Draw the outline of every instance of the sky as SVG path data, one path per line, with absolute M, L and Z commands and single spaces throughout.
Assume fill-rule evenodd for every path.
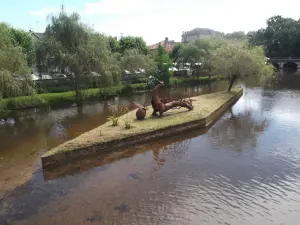
M 38 32 L 43 32 L 47 23 L 47 19 L 49 15 L 58 13 L 63 3 L 67 12 L 78 12 L 81 16 L 82 21 L 94 27 L 94 29 L 109 35 L 117 36 L 118 38 L 122 35 L 142 36 L 148 45 L 157 43 L 167 37 L 171 40 L 181 41 L 182 32 L 191 30 L 197 27 L 208 28 L 227 33 L 235 31 L 249 31 L 258 29 L 266 26 L 266 20 L 272 16 L 277 15 L 293 18 L 298 20 L 300 16 L 299 10 L 300 6 L 300 0 L 294 0 L 277 1 L 271 0 L 254 0 L 250 1 L 236 0 L 212 0 L 208 1 L 194 0 L 9 0 L 0 0 L 0 21 L 8 23 L 13 27 L 20 28 L 27 30 L 31 29 Z

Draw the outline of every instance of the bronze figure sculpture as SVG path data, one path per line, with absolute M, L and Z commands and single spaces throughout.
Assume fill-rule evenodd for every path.
M 151 103 L 153 110 L 152 116 L 157 115 L 157 112 L 159 112 L 159 116 L 162 117 L 164 112 L 165 112 L 171 109 L 179 108 L 183 107 L 188 109 L 191 110 L 193 109 L 192 101 L 190 98 L 186 99 L 182 98 L 160 98 L 158 94 L 158 92 L 159 88 L 163 86 L 163 82 L 159 81 L 159 84 L 156 85 L 153 90 L 153 94 L 152 96 Z M 146 110 L 148 109 L 146 106 L 136 102 L 133 102 L 138 108 L 136 112 L 136 117 L 138 120 L 142 120 L 145 118 L 146 114 Z
M 154 88 L 151 102 L 153 110 L 152 116 L 153 115 L 157 115 L 157 112 L 159 112 L 159 116 L 162 117 L 163 113 L 169 110 L 169 109 L 173 109 L 179 107 L 179 108 L 184 107 L 190 110 L 194 109 L 193 108 L 191 99 L 187 100 L 183 99 L 170 99 L 166 98 L 162 99 L 159 97 L 158 92 L 159 88 L 163 86 L 163 82 L 160 82 L 159 80 L 159 84 L 157 84 Z

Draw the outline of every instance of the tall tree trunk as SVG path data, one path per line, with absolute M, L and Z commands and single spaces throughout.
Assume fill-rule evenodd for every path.
M 228 92 L 230 92 L 233 85 L 233 84 L 237 78 L 237 77 L 238 76 L 234 75 L 230 78 L 230 83 L 228 88 Z

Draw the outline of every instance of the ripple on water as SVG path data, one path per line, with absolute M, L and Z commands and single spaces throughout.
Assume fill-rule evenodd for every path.
M 22 188 L 11 192 L 3 201 L 11 204 L 0 216 L 5 219 L 20 218 L 15 224 L 73 224 L 181 224 L 228 224 L 232 225 L 243 224 L 297 224 L 300 219 L 300 139 L 300 124 L 291 122 L 300 116 L 299 103 L 300 91 L 265 91 L 253 88 L 250 92 L 246 90 L 241 100 L 206 133 L 184 137 L 185 134 L 170 138 L 170 142 L 156 142 L 141 149 L 139 154 L 128 154 L 120 160 L 109 161 L 94 168 L 76 171 L 59 179 L 49 181 L 46 185 L 43 180 L 33 180 Z M 29 204 L 28 210 L 15 206 Z M 23 214 L 18 214 L 17 209 L 23 209 Z M 65 174 L 69 171 L 65 169 L 61 174 Z M 65 194 L 59 194 L 62 188 Z M 4 208 L 1 202 L 0 209 Z

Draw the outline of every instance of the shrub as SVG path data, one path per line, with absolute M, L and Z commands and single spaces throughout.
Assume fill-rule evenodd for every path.
M 131 125 L 129 121 L 125 121 L 125 129 L 130 129 L 131 127 Z
M 111 121 L 112 122 L 112 126 L 117 126 L 118 125 L 119 117 L 115 115 L 110 116 L 108 117 L 108 121 Z
M 126 107 L 122 107 L 121 110 L 122 113 L 125 114 L 127 113 L 127 115 L 125 119 L 125 124 L 124 122 L 125 126 L 125 129 L 130 129 L 131 127 L 131 125 L 129 121 L 128 115 L 129 109 Z

